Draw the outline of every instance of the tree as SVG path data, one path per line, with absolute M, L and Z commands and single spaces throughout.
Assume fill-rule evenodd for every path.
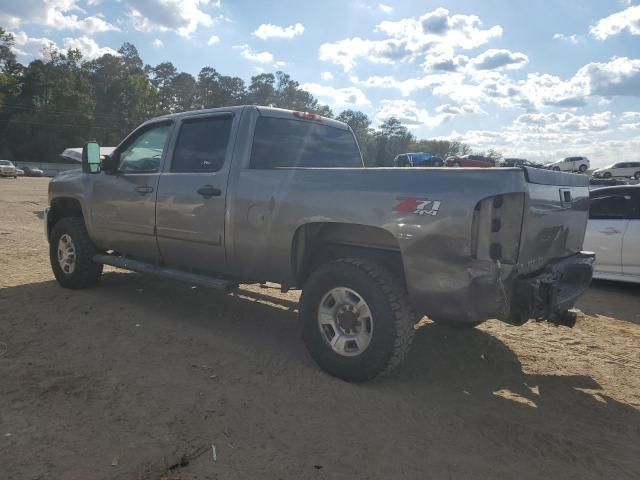
M 416 139 L 401 122 L 396 117 L 390 117 L 381 124 L 379 128 L 374 134 L 375 154 L 370 160 L 376 166 L 392 166 L 396 155 L 409 151 L 409 147 Z

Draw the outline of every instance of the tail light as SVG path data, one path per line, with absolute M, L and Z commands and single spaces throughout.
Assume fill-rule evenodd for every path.
M 517 264 L 522 226 L 524 203 L 524 193 L 510 193 L 487 198 L 479 202 L 475 207 L 472 226 L 472 254 L 475 259 L 498 261 L 505 264 Z

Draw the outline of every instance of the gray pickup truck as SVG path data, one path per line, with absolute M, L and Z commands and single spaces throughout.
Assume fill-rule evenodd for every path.
M 83 150 L 82 169 L 61 173 L 51 181 L 45 223 L 53 272 L 63 288 L 83 288 L 97 285 L 104 265 L 159 275 L 229 292 L 241 283 L 276 282 L 286 289 L 302 289 L 299 312 L 302 335 L 313 359 L 328 373 L 349 381 L 365 381 L 398 365 L 409 349 L 417 322 L 424 314 L 439 324 L 470 328 L 492 317 L 517 326 L 532 318 L 572 326 L 576 319 L 570 308 L 591 282 L 593 254 L 581 251 L 589 207 L 588 179 L 584 176 L 529 168 L 480 169 L 440 168 L 365 168 L 353 132 L 343 123 L 312 114 L 264 107 L 243 106 L 174 114 L 147 121 L 128 136 L 109 156 L 101 157 L 98 144 L 89 142 Z

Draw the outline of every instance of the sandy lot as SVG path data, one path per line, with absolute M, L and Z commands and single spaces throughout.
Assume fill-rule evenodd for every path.
M 98 289 L 65 291 L 52 278 L 40 217 L 46 202 L 47 179 L 0 179 L 0 462 L 2 479 L 239 479 L 420 478 L 447 479 L 640 478 L 640 287 L 596 282 L 579 306 L 584 312 L 573 330 L 533 322 L 517 329 L 492 320 L 474 331 L 453 332 L 428 324 L 420 330 L 408 359 L 396 373 L 361 386 L 344 383 L 321 372 L 309 358 L 301 342 L 296 321 L 296 295 L 248 285 L 232 296 L 108 268 Z

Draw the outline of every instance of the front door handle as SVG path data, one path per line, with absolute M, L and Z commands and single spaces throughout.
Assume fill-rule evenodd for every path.
M 221 191 L 221 190 L 210 185 L 205 185 L 197 190 L 197 193 L 204 197 L 205 198 L 210 198 L 214 196 L 220 196 L 222 192 Z
M 144 186 L 139 186 L 134 189 L 141 195 L 153 193 L 154 188 L 148 185 L 142 185 Z
M 622 232 L 613 227 L 607 227 L 599 232 L 607 235 L 612 235 L 621 233 Z

